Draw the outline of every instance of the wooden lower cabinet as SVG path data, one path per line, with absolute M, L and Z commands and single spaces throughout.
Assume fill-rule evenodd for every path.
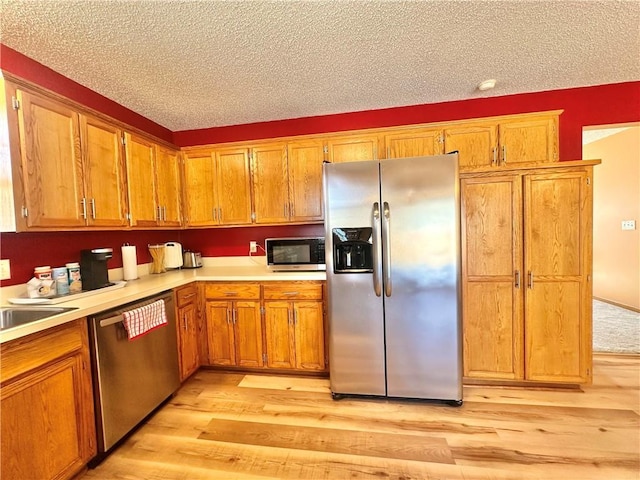
M 182 382 L 200 367 L 200 359 L 198 349 L 198 314 L 197 289 L 195 284 L 191 284 L 176 291 L 176 315 L 177 319 L 176 324 L 178 331 L 178 344 L 180 376 Z
M 6 480 L 41 479 L 65 479 L 75 476 L 96 453 L 96 438 L 86 319 L 80 319 L 55 328 L 2 344 L 1 348 L 2 362 L 0 397 L 1 417 L 0 421 L 2 442 L 0 454 L 2 478 Z
M 572 166 L 559 164 L 543 169 L 518 169 L 510 173 L 465 175 L 461 178 L 463 331 L 464 373 L 466 379 L 550 383 L 590 383 L 592 376 L 592 321 L 591 316 L 592 276 L 592 163 L 572 162 Z

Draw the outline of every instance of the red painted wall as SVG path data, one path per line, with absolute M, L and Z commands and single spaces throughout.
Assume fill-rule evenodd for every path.
M 166 129 L 9 48 L 0 44 L 0 68 L 88 106 L 105 114 L 180 146 L 330 132 L 431 122 L 555 109 L 565 109 L 560 118 L 560 159 L 572 160 L 582 158 L 582 126 L 635 122 L 640 121 L 640 82 L 636 82 L 515 95 L 333 115 L 171 133 Z M 179 241 L 187 248 L 202 252 L 206 256 L 224 256 L 247 255 L 249 241 L 254 240 L 263 245 L 265 238 L 272 236 L 288 236 L 323 235 L 323 225 L 251 227 L 176 231 L 73 232 L 0 234 L 0 258 L 11 260 L 12 279 L 0 282 L 0 286 L 24 283 L 31 277 L 33 267 L 40 265 L 60 266 L 67 262 L 78 260 L 80 249 L 106 246 L 114 248 L 114 256 L 108 263 L 109 269 L 122 266 L 120 248 L 125 241 L 137 246 L 138 263 L 147 263 L 151 260 L 145 245 L 170 241 Z
M 360 129 L 456 120 L 491 116 L 564 109 L 560 117 L 559 132 L 559 155 L 561 160 L 573 160 L 582 159 L 582 127 L 586 125 L 600 125 L 640 121 L 640 81 L 624 83 L 466 100 L 313 117 L 175 132 L 174 143 L 179 146 L 188 146 L 286 136 L 335 132 Z

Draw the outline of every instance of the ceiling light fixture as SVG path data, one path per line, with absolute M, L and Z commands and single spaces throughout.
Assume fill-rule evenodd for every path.
M 477 86 L 478 90 L 483 91 L 489 90 L 494 88 L 496 84 L 496 80 L 494 79 L 490 79 L 482 82 Z

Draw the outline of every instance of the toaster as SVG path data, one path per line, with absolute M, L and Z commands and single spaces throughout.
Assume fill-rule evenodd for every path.
M 200 252 L 194 252 L 186 250 L 183 255 L 183 268 L 197 268 L 202 267 L 203 263 L 202 262 L 202 257 Z
M 175 269 L 180 268 L 183 264 L 183 260 L 182 247 L 180 243 L 176 242 L 165 242 L 165 248 L 164 265 L 166 269 Z

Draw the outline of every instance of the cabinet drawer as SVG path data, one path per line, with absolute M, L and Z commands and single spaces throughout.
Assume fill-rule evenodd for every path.
M 178 289 L 176 292 L 176 299 L 178 307 L 182 307 L 187 304 L 191 303 L 196 300 L 197 295 L 197 291 L 196 286 L 193 284 L 186 287 Z
M 318 300 L 322 299 L 322 283 L 304 283 L 288 282 L 286 283 L 268 283 L 263 285 L 263 295 L 265 300 L 285 299 L 295 299 Z
M 221 299 L 260 299 L 260 285 L 257 283 L 207 283 L 205 286 L 205 296 L 210 299 L 214 298 Z

